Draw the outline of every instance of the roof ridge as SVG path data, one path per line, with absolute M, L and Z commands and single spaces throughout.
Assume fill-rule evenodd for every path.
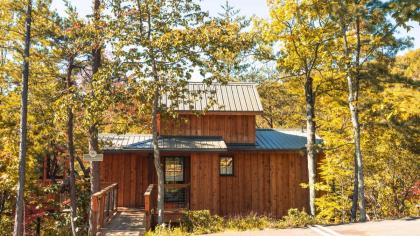
M 253 82 L 247 82 L 235 81 L 231 81 L 233 82 L 228 82 L 225 84 L 218 82 L 209 84 L 212 85 L 257 85 L 257 83 Z M 187 83 L 191 84 L 206 84 L 203 82 L 193 81 L 191 81 Z
M 153 134 L 143 133 L 124 133 L 120 134 L 116 133 L 99 133 L 99 135 L 107 135 L 122 136 L 134 136 L 145 135 L 143 136 L 147 135 L 151 135 Z

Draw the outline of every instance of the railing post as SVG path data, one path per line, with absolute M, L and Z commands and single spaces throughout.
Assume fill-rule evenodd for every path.
M 100 225 L 102 229 L 104 227 L 105 209 L 106 211 L 105 204 L 105 197 L 103 194 L 100 200 L 101 204 L 101 212 L 100 217 L 101 215 L 100 221 Z
M 97 231 L 97 221 L 98 209 L 98 205 L 97 198 L 96 196 L 92 196 L 91 200 L 92 202 L 92 220 L 93 218 L 92 224 L 93 222 L 92 229 L 92 235 L 96 235 Z
M 146 230 L 150 230 L 151 229 L 153 225 L 153 221 L 154 207 L 153 201 L 155 197 L 154 194 L 154 185 L 152 184 L 150 185 L 149 185 L 145 193 L 144 192 L 145 210 L 145 228 Z
M 118 192 L 119 189 L 119 185 L 115 186 L 117 187 L 116 190 L 116 211 L 118 207 L 118 194 L 119 190 Z

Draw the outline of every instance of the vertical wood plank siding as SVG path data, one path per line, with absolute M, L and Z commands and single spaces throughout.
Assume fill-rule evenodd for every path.
M 148 154 L 122 153 L 118 153 L 114 154 L 108 153 L 104 155 L 103 161 L 100 164 L 100 178 L 101 182 L 117 182 L 119 187 L 118 198 L 118 206 L 129 207 L 142 207 L 144 204 L 144 197 L 143 195 L 151 181 L 150 182 L 149 174 L 154 175 L 154 170 L 150 171 L 148 167 Z
M 255 122 L 255 115 L 211 115 L 199 116 L 186 114 L 180 116 L 174 123 L 173 119 L 169 122 L 164 119 L 161 122 L 161 135 L 173 135 L 196 136 L 222 136 L 226 143 L 245 143 L 254 144 L 255 142 L 256 131 Z
M 186 158 L 186 179 L 190 184 L 190 206 L 192 210 L 209 209 L 212 213 L 227 216 L 242 215 L 253 213 L 275 217 L 280 217 L 286 214 L 289 208 L 308 209 L 308 190 L 300 187 L 300 183 L 307 183 L 307 163 L 306 158 L 297 152 L 269 152 L 241 151 L 232 153 L 234 158 L 234 176 L 219 176 L 219 153 L 189 153 L 190 158 Z M 117 182 L 119 186 L 119 193 L 118 206 L 131 207 L 143 207 L 144 203 L 143 194 L 149 184 L 156 183 L 155 171 L 152 161 L 148 154 L 124 153 L 106 153 L 101 164 L 101 181 L 108 182 Z
M 214 153 L 192 153 L 191 156 L 191 192 L 190 205 L 191 209 L 196 210 L 206 209 L 210 210 L 212 214 L 219 214 L 219 170 L 219 155 Z
M 277 217 L 285 215 L 290 208 L 307 209 L 308 197 L 308 191 L 300 186 L 301 183 L 307 183 L 307 175 L 306 158 L 297 152 L 233 152 L 234 160 L 234 176 L 219 176 L 219 155 L 204 153 L 191 155 L 191 210 L 209 209 L 212 213 L 228 216 L 241 215 L 252 213 Z

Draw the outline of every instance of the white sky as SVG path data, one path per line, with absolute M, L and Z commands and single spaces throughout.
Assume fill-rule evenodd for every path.
M 241 14 L 248 16 L 255 16 L 264 18 L 268 18 L 268 9 L 266 4 L 266 0 L 229 0 L 229 2 L 232 6 L 241 11 Z M 208 11 L 211 15 L 215 15 L 222 11 L 220 6 L 224 4 L 226 0 L 202 0 L 201 3 L 203 10 Z M 420 26 L 418 22 L 411 22 L 410 25 L 415 27 L 408 32 L 403 29 L 400 30 L 400 35 L 404 36 L 408 35 L 414 38 L 414 48 L 420 48 Z M 71 0 L 71 1 L 78 11 L 81 16 L 91 14 L 92 10 L 92 0 Z M 62 0 L 53 0 L 52 2 L 53 8 L 57 9 L 60 13 L 64 13 L 64 5 Z

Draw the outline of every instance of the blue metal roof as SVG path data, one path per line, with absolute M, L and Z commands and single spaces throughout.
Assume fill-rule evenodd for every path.
M 158 145 L 162 151 L 215 151 L 220 152 L 227 151 L 227 146 L 221 137 L 215 137 L 203 136 L 199 137 L 189 136 L 163 136 L 158 139 Z M 116 134 L 100 134 L 99 139 L 102 145 L 102 150 L 107 151 L 131 151 L 135 150 L 142 151 L 153 151 L 152 138 L 152 134 L 124 134 L 120 135 Z
M 301 150 L 305 148 L 306 143 L 306 132 L 301 130 L 293 129 L 256 129 L 256 141 L 255 145 L 243 144 L 228 144 L 227 146 L 222 137 L 200 136 L 163 136 L 159 138 L 159 146 L 162 151 L 185 151 L 189 152 L 206 151 L 224 152 L 231 150 L 246 150 L 269 151 Z M 153 151 L 152 134 L 124 134 L 120 135 L 116 134 L 100 134 L 99 139 L 100 140 L 104 151 Z M 316 143 L 322 143 L 322 139 L 316 136 Z
M 248 145 L 238 144 L 228 145 L 228 150 L 252 150 L 270 151 L 278 150 L 276 151 L 289 150 L 300 150 L 305 148 L 307 141 L 306 132 L 301 130 L 295 129 L 256 129 L 256 145 Z M 322 143 L 322 139 L 317 136 L 316 139 L 316 143 Z

